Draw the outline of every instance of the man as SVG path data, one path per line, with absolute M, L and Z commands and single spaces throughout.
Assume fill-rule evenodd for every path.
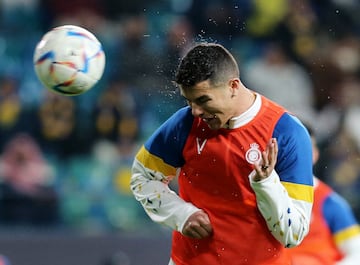
M 311 145 L 310 138 L 304 126 L 293 116 L 280 106 L 245 87 L 240 80 L 238 66 L 233 56 L 221 44 L 203 43 L 192 48 L 181 61 L 176 76 L 176 82 L 189 106 L 181 109 L 169 118 L 147 141 L 141 148 L 135 158 L 132 170 L 131 187 L 135 197 L 142 205 L 152 220 L 170 227 L 174 229 L 170 264 L 183 265 L 243 264 L 254 265 L 290 264 L 284 248 L 298 245 L 308 232 L 309 223 L 313 199 Z M 179 195 L 169 189 L 168 184 L 174 177 L 178 177 Z
M 360 258 L 360 228 L 352 210 L 347 201 L 338 194 L 330 187 L 314 176 L 314 204 L 310 226 L 310 232 L 300 245 L 295 248 L 289 249 L 292 259 L 292 265 L 355 265 L 359 264 Z M 315 137 L 311 128 L 307 126 L 312 139 L 313 151 L 313 163 L 316 164 L 320 154 Z

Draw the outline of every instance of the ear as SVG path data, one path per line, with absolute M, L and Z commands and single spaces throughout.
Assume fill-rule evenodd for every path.
M 229 87 L 231 91 L 232 97 L 236 96 L 238 93 L 240 85 L 240 80 L 237 78 L 232 78 L 234 79 L 230 79 L 228 85 L 229 83 Z

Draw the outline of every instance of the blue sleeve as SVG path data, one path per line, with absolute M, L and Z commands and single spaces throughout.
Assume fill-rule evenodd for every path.
M 357 224 L 357 221 L 350 206 L 347 201 L 335 192 L 332 192 L 325 200 L 322 208 L 325 219 L 332 233 L 333 234 L 337 233 L 347 228 Z
M 275 170 L 279 174 L 281 181 L 312 186 L 313 184 L 312 145 L 310 136 L 304 125 L 295 117 L 288 113 L 285 113 L 279 120 L 274 129 L 273 137 L 277 139 L 279 149 L 278 154 L 278 158 Z
M 153 135 L 149 138 L 145 144 L 145 148 L 146 148 L 148 152 L 157 157 L 162 159 L 166 163 L 174 167 L 179 167 L 184 164 L 184 160 L 182 154 L 183 148 L 185 144 L 191 129 L 194 118 L 189 107 L 184 107 L 176 112 L 155 131 Z

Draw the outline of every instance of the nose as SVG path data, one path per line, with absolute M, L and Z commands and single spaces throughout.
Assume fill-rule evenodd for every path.
M 191 103 L 190 108 L 191 106 L 192 111 L 192 115 L 196 117 L 198 117 L 203 114 L 204 111 L 203 110 L 200 106 L 194 103 Z

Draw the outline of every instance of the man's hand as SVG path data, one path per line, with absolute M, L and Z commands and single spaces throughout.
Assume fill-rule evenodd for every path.
M 275 138 L 271 138 L 273 139 L 270 139 L 266 147 L 266 150 L 262 152 L 262 158 L 259 163 L 254 165 L 254 166 L 256 173 L 253 177 L 254 182 L 255 181 L 260 181 L 267 178 L 271 173 L 274 170 L 276 162 L 277 162 L 278 148 L 277 142 Z
M 194 238 L 200 239 L 203 238 L 210 236 L 212 233 L 212 228 L 209 217 L 208 216 L 204 211 L 200 210 L 191 215 L 186 222 L 182 231 L 182 234 L 189 237 Z

